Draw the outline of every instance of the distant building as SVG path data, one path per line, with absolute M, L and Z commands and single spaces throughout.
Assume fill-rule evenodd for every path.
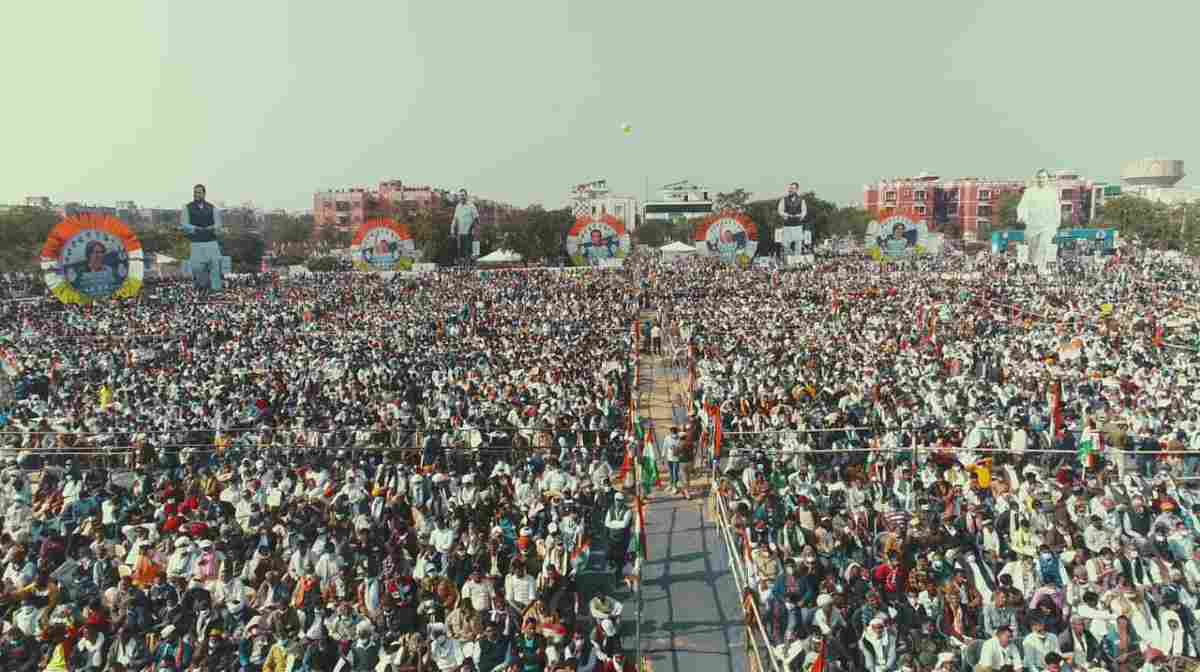
M 585 216 L 599 217 L 605 215 L 611 215 L 621 220 L 625 225 L 627 230 L 632 232 L 637 227 L 638 202 L 635 197 L 613 194 L 609 188 L 606 180 L 598 180 L 577 185 L 572 189 L 570 197 L 570 206 L 576 217 Z
M 364 222 L 376 217 L 391 216 L 403 221 L 410 219 L 420 210 L 435 210 L 454 207 L 454 192 L 425 185 L 408 185 L 399 180 L 387 180 L 379 183 L 377 189 L 355 188 L 315 192 L 313 214 L 315 227 L 332 226 L 355 229 Z M 471 195 L 479 210 L 481 225 L 487 226 L 496 224 L 502 215 L 512 209 L 509 205 Z
M 53 205 L 49 197 L 43 196 L 29 196 L 24 199 L 24 203 L 26 207 L 30 207 L 47 209 L 51 209 Z
M 983 179 L 974 177 L 945 179 L 935 175 L 923 174 L 914 177 L 882 180 L 872 185 L 864 185 L 863 208 L 875 219 L 883 218 L 894 212 L 910 213 L 923 220 L 932 231 L 951 229 L 960 230 L 964 239 L 981 240 L 994 225 L 997 205 L 1004 195 L 1023 193 L 1028 179 Z M 1074 171 L 1058 171 L 1054 176 L 1059 192 L 1059 203 L 1064 223 L 1074 226 L 1086 225 L 1095 215 L 1096 184 L 1083 179 Z
M 670 221 L 678 217 L 689 219 L 709 215 L 712 211 L 716 192 L 685 180 L 663 186 L 659 191 L 659 200 L 649 201 L 644 204 L 642 209 L 644 221 L 661 220 Z
M 317 192 L 314 196 L 314 222 L 317 227 L 334 226 L 345 228 L 357 227 L 367 220 L 376 207 L 375 202 L 366 189 L 360 188 Z
M 1179 205 L 1200 201 L 1200 189 L 1192 187 L 1178 187 L 1178 183 L 1186 176 L 1183 160 L 1159 159 L 1143 159 L 1127 162 L 1121 168 L 1122 191 L 1169 205 Z

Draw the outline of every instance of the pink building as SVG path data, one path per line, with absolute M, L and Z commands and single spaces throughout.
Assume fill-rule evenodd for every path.
M 960 232 L 964 239 L 984 239 L 988 231 L 998 225 L 995 219 L 997 204 L 1004 195 L 1024 193 L 1026 179 L 991 179 L 969 178 L 943 179 L 937 176 L 923 174 L 916 177 L 882 180 L 872 185 L 864 185 L 863 206 L 872 217 L 878 219 L 894 212 L 910 213 L 926 222 L 930 230 Z M 1064 222 L 1073 226 L 1084 226 L 1090 222 L 1095 185 L 1071 171 L 1060 171 L 1054 175 L 1060 194 L 1060 207 Z
M 433 207 L 441 202 L 441 193 L 429 186 L 406 185 L 400 180 L 380 181 L 377 189 L 355 188 L 318 192 L 314 194 L 314 220 L 316 226 L 336 226 L 346 228 L 355 228 L 371 218 L 416 209 Z

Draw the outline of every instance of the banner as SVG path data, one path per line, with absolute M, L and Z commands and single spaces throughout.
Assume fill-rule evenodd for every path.
M 388 271 L 411 270 L 416 257 L 416 250 L 412 235 L 406 226 L 391 219 L 380 218 L 367 221 L 357 230 L 350 249 L 354 267 L 361 271 Z
M 868 225 L 865 243 L 867 254 L 877 261 L 883 258 L 896 259 L 924 254 L 927 248 L 929 233 L 926 222 L 916 221 L 906 214 L 893 214 L 879 222 L 871 221 Z
M 630 250 L 630 238 L 623 221 L 611 215 L 601 215 L 598 219 L 586 214 L 576 218 L 576 222 L 568 232 L 566 240 L 567 254 L 574 266 L 601 266 L 605 260 L 626 258 Z
M 66 218 L 52 229 L 41 252 L 41 265 L 47 287 L 64 304 L 82 304 L 110 298 L 130 298 L 136 296 L 142 288 L 144 269 L 144 256 L 142 246 L 130 229 L 122 222 L 114 217 L 89 214 Z
M 733 212 L 723 212 L 706 217 L 697 227 L 694 237 L 696 249 L 700 256 L 717 257 L 727 263 L 734 263 L 744 268 L 749 266 L 756 253 L 758 238 L 757 226 L 745 214 Z

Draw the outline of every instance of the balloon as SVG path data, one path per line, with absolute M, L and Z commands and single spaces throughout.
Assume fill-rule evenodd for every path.
M 627 135 L 631 134 L 633 129 L 631 124 L 627 123 L 623 123 L 621 127 L 622 132 Z

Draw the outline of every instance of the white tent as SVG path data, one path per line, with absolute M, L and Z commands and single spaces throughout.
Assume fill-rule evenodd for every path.
M 675 241 L 659 248 L 662 253 L 665 262 L 678 257 L 687 257 L 695 254 L 695 247 L 678 241 Z
M 168 264 L 177 263 L 178 260 L 165 254 L 157 253 L 155 255 L 155 263 L 160 264 Z
M 499 264 L 514 263 L 522 261 L 523 257 L 519 254 L 510 250 L 498 249 L 488 254 L 477 259 L 477 263 L 486 264 Z

